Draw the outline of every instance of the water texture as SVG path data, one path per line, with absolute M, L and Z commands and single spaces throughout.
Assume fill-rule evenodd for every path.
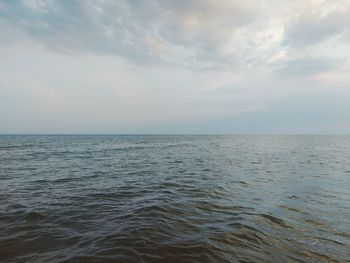
M 350 262 L 350 136 L 155 136 L 74 135 L 70 136 L 20 135 L 0 135 L 0 262 Z

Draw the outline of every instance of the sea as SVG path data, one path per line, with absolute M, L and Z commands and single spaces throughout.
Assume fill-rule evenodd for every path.
M 0 135 L 0 262 L 214 262 L 350 262 L 350 136 L 342 135 L 185 135 Z

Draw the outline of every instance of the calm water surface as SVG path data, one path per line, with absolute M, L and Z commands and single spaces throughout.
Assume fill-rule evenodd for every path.
M 0 262 L 350 262 L 350 136 L 79 136 L 20 136 L 0 135 Z

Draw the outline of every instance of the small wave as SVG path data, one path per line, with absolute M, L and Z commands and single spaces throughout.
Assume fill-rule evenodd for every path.
M 41 220 L 45 218 L 46 218 L 46 216 L 38 212 L 32 211 L 28 213 L 24 216 L 24 218 L 25 220 L 30 221 L 36 221 Z
M 290 195 L 292 196 L 288 196 L 288 198 L 293 199 L 298 199 L 301 197 L 294 195 Z
M 102 263 L 100 262 L 107 263 L 115 263 L 116 261 L 116 259 L 110 257 L 104 256 L 75 256 L 71 258 L 62 262 L 67 263 Z
M 305 211 L 294 207 L 284 206 L 286 205 L 281 205 L 280 207 L 287 210 L 302 214 L 310 214 Z
M 287 224 L 284 220 L 277 218 L 271 215 L 265 214 L 259 214 L 259 216 L 269 220 L 269 221 L 278 225 L 285 228 L 293 228 Z
M 324 254 L 313 251 L 307 250 L 302 250 L 304 251 L 298 250 L 300 251 L 295 251 L 295 255 L 297 256 L 299 255 L 303 257 L 305 259 L 312 259 L 314 263 L 315 262 L 323 262 L 332 263 L 336 263 L 341 262 L 337 260 L 332 258 L 333 257 Z
M 315 239 L 320 240 L 333 243 L 338 245 L 345 246 L 346 244 L 336 240 L 327 238 L 318 237 Z
M 24 149 L 34 147 L 39 145 L 33 144 L 28 144 L 26 145 L 16 145 L 4 146 L 0 146 L 0 150 L 5 149 L 3 150 L 19 149 Z

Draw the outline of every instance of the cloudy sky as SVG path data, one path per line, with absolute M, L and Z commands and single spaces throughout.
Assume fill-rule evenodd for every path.
M 12 1 L 0 0 L 0 133 L 281 133 L 350 133 L 350 0 L 251 0 L 247 1 L 229 0 L 93 0 L 89 1 L 17 0 Z

